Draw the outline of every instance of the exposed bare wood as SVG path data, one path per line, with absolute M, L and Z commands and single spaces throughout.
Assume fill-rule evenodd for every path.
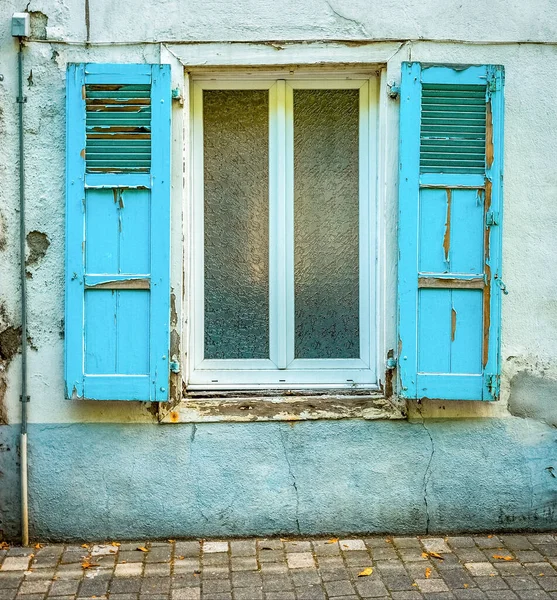
M 468 279 L 447 278 L 435 277 L 419 277 L 418 282 L 418 287 L 421 288 L 456 289 L 483 289 L 485 286 L 485 282 L 483 277 L 479 277 Z

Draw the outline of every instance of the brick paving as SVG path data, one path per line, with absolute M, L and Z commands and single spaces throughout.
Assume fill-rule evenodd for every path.
M 557 598 L 557 534 L 519 535 L 493 535 L 434 537 L 368 537 L 344 539 L 244 539 L 238 540 L 154 541 L 140 540 L 132 542 L 74 545 L 38 544 L 30 548 L 0 546 L 0 600 L 90 599 L 105 600 L 335 600 L 386 598 L 394 600 L 443 599 L 530 600 Z

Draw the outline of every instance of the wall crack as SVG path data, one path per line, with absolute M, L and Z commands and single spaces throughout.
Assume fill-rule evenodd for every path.
M 294 474 L 287 450 L 283 433 L 283 429 L 279 427 L 279 434 L 281 441 L 284 453 L 285 458 L 288 468 L 289 475 L 292 480 L 292 486 L 295 492 L 296 504 L 295 515 L 297 530 L 297 534 L 302 535 L 299 518 L 299 507 L 300 503 L 299 496 L 299 492 L 298 488 L 295 474 Z
M 431 477 L 432 472 L 431 467 L 434 455 L 435 455 L 435 444 L 432 436 L 426 425 L 419 403 L 416 406 L 418 412 L 421 418 L 421 424 L 429 438 L 431 446 L 431 451 L 429 459 L 424 472 L 423 481 L 423 493 L 426 516 L 426 527 L 425 534 L 428 535 L 430 530 L 430 516 L 428 494 L 428 487 Z
M 346 16 L 339 12 L 334 8 L 329 0 L 325 0 L 327 5 L 334 15 L 340 19 L 358 27 L 360 31 L 365 37 L 369 37 L 369 35 L 365 28 L 360 21 Z

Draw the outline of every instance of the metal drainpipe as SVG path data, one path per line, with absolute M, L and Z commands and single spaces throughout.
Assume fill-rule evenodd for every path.
M 18 73 L 19 87 L 17 100 L 19 107 L 19 183 L 20 205 L 20 256 L 21 298 L 21 352 L 22 356 L 21 373 L 21 422 L 20 445 L 21 512 L 21 522 L 22 528 L 21 537 L 22 545 L 26 547 L 29 543 L 28 512 L 28 480 L 27 457 L 27 404 L 29 400 L 27 393 L 27 294 L 26 269 L 25 206 L 24 151 L 23 108 L 26 99 L 23 95 L 23 41 L 20 36 L 19 41 L 18 64 Z

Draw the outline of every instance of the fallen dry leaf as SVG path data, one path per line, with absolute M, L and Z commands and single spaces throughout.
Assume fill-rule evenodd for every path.
M 136 550 L 144 552 L 149 552 L 149 551 L 146 547 L 142 546 L 138 547 L 137 546 Z
M 337 538 L 332 538 L 325 542 L 327 544 L 333 544 L 338 542 L 340 540 Z
M 84 544 L 81 545 L 82 548 L 88 548 L 89 546 L 89 545 L 84 543 Z
M 1 542 L 0 543 L 0 550 L 5 550 L 9 549 L 9 545 L 5 542 L 3 541 Z
M 43 547 L 42 544 L 38 543 L 36 544 L 35 544 L 34 548 L 37 549 L 41 549 Z
M 465 583 L 463 585 L 464 588 L 468 588 L 469 586 L 469 584 Z
M 121 544 L 118 542 L 113 542 L 115 541 L 111 542 L 111 545 L 115 547 L 119 547 Z
M 414 582 L 413 584 L 412 582 L 412 586 L 417 587 L 418 584 Z
M 432 557 L 440 560 L 444 560 L 443 556 L 437 553 L 432 551 L 427 551 L 429 552 L 422 552 L 422 557 L 425 558 Z
M 184 560 L 185 558 L 185 557 L 181 555 L 177 557 L 179 561 L 180 560 Z
M 496 554 L 492 556 L 494 557 L 493 558 L 497 560 L 511 561 L 515 559 L 512 556 L 508 555 L 500 555 Z
M 428 566 L 425 570 L 425 578 L 428 579 L 431 577 L 432 569 L 429 567 Z
M 492 535 L 491 534 L 487 536 L 490 540 L 493 536 L 494 535 Z
M 358 572 L 358 577 L 365 577 L 370 576 L 373 572 L 373 568 L 371 567 L 367 567 L 369 568 L 366 568 L 359 573 Z
M 88 569 L 100 566 L 99 564 L 95 563 L 91 563 L 87 561 L 81 563 L 82 568 L 84 569 Z
M 170 543 L 175 543 L 176 540 L 172 539 L 171 539 L 166 540 Z

